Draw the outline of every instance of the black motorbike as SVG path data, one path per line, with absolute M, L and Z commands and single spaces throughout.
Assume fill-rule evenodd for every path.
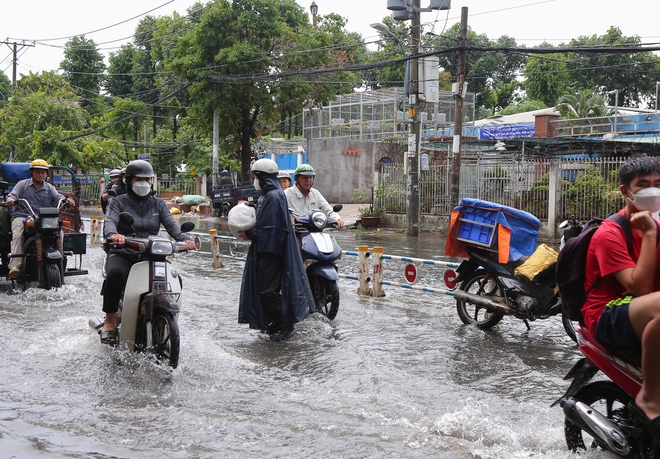
M 6 259 L 17 257 L 21 258 L 19 283 L 25 288 L 29 282 L 38 281 L 38 286 L 45 289 L 58 288 L 64 284 L 64 274 L 66 270 L 66 256 L 74 253 L 64 250 L 62 227 L 70 223 L 61 219 L 61 215 L 69 206 L 67 199 L 61 199 L 56 207 L 43 207 L 35 212 L 27 200 L 18 198 L 15 205 L 30 215 L 25 221 L 22 254 L 8 255 Z
M 337 228 L 337 220 L 328 218 L 321 210 L 311 210 L 307 215 L 296 217 L 294 220 L 296 233 L 301 243 L 301 254 L 306 267 L 306 271 L 311 290 L 315 299 L 316 310 L 331 320 L 335 318 L 339 309 L 338 269 L 336 262 L 340 259 L 342 250 L 332 235 L 324 231 L 327 228 Z M 342 208 L 342 204 L 338 204 L 332 209 L 338 213 Z
M 453 295 L 456 300 L 458 316 L 466 324 L 476 324 L 480 329 L 487 330 L 499 323 L 506 314 L 523 320 L 529 330 L 529 321 L 543 319 L 562 314 L 562 306 L 555 280 L 555 262 L 530 280 L 523 275 L 515 276 L 515 269 L 523 263 L 524 259 L 504 264 L 497 262 L 497 254 L 484 248 L 469 245 L 465 247 L 469 258 L 460 264 L 455 282 L 460 284 L 460 288 L 454 291 Z M 572 322 L 562 317 L 562 321 L 567 334 L 575 341 L 575 330 Z

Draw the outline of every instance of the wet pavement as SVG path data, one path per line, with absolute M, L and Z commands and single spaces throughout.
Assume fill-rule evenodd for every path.
M 564 446 L 562 409 L 549 406 L 568 386 L 562 378 L 579 355 L 557 318 L 532 323 L 529 332 L 521 321 L 507 317 L 489 333 L 461 323 L 452 298 L 443 295 L 386 287 L 386 298 L 359 297 L 355 281 L 340 279 L 341 302 L 337 318 L 331 322 L 315 313 L 299 325 L 287 341 L 272 344 L 237 321 L 237 306 L 243 262 L 228 259 L 223 268 L 213 270 L 209 255 L 194 254 L 179 256 L 173 262 L 184 277 L 183 309 L 180 316 L 181 354 L 179 367 L 171 373 L 153 365 L 146 357 L 104 348 L 87 324 L 89 317 L 101 317 L 102 249 L 90 246 L 84 262 L 90 275 L 66 278 L 66 286 L 56 291 L 33 289 L 8 295 L 6 283 L 0 286 L 0 351 L 3 361 L 0 377 L 0 457 L 143 458 L 299 457 L 374 458 L 386 457 L 492 458 L 573 457 Z M 383 246 L 387 254 L 442 259 L 442 240 L 436 235 L 422 235 L 414 240 L 395 232 L 335 232 L 344 250 L 356 250 L 358 245 Z M 442 269 L 421 267 L 419 284 L 441 286 Z M 403 282 L 403 264 L 387 260 L 384 279 Z M 357 274 L 357 259 L 343 256 L 340 272 Z M 244 254 L 247 246 L 235 244 L 232 249 L 236 255 Z M 595 452 L 583 457 L 606 457 Z M 208 221 L 198 228 L 215 225 Z

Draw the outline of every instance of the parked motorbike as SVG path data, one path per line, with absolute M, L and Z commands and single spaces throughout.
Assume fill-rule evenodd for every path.
M 18 198 L 15 204 L 30 215 L 25 221 L 22 254 L 9 254 L 7 248 L 3 249 L 3 268 L 8 272 L 7 268 L 9 259 L 19 257 L 21 258 L 19 282 L 26 288 L 29 282 L 38 281 L 38 286 L 45 289 L 58 288 L 64 284 L 64 275 L 66 268 L 66 256 L 74 254 L 69 251 L 64 251 L 62 230 L 63 226 L 68 226 L 70 222 L 61 220 L 61 215 L 69 206 L 67 199 L 61 199 L 56 207 L 42 207 L 38 211 L 34 211 L 27 200 Z M 8 244 L 12 238 L 8 238 Z
M 579 235 L 583 228 L 583 224 L 576 219 L 575 215 L 571 215 L 569 219 L 562 222 L 559 226 L 563 231 L 559 246 L 560 252 L 562 248 L 563 248 L 567 241 Z
M 529 321 L 545 319 L 562 314 L 562 305 L 555 279 L 556 261 L 530 278 L 521 274 L 516 276 L 516 269 L 525 263 L 527 256 L 505 263 L 499 262 L 498 251 L 493 247 L 496 225 L 495 221 L 484 222 L 468 208 L 465 218 L 459 218 L 458 222 L 464 226 L 458 226 L 456 236 L 464 243 L 464 252 L 467 257 L 459 266 L 457 277 L 452 281 L 460 287 L 452 293 L 456 300 L 458 315 L 464 324 L 475 324 L 482 329 L 489 329 L 499 323 L 505 315 L 511 315 L 523 320 L 529 330 Z M 573 215 L 570 223 L 565 224 L 564 241 L 577 235 L 582 228 Z M 570 338 L 576 341 L 574 324 L 568 319 L 562 316 L 563 325 Z M 496 209 L 502 208 L 497 204 L 482 201 L 472 202 L 466 201 L 466 206 L 473 205 Z M 546 246 L 541 246 L 536 249 L 549 255 L 552 250 Z M 479 237 L 487 235 L 487 240 L 481 241 L 472 239 L 475 233 Z M 509 213 L 516 212 L 516 209 L 505 209 Z
M 342 250 L 332 235 L 324 231 L 326 228 L 333 227 L 337 228 L 337 220 L 328 218 L 321 210 L 312 210 L 306 215 L 294 218 L 295 230 L 301 242 L 301 252 L 311 290 L 315 299 L 316 310 L 332 321 L 338 313 L 339 303 L 339 291 L 337 283 L 339 277 L 337 272 L 338 268 L 336 263 L 341 257 Z M 338 204 L 333 207 L 334 212 L 339 212 L 342 208 L 342 204 Z
M 565 379 L 572 379 L 572 383 L 563 397 L 554 402 L 552 406 L 559 404 L 563 409 L 565 417 L 564 432 L 568 448 L 574 452 L 598 448 L 612 452 L 621 457 L 660 457 L 660 444 L 645 427 L 644 423 L 631 409 L 629 403 L 634 400 L 641 387 L 642 379 L 640 359 L 641 355 L 632 355 L 614 350 L 596 341 L 585 328 L 580 327 L 577 331 L 579 339 L 579 349 L 584 356 L 570 370 Z M 600 370 L 609 380 L 593 380 Z
M 139 251 L 143 260 L 134 264 L 131 268 L 119 307 L 117 318 L 117 344 L 125 347 L 131 351 L 141 351 L 153 354 L 159 362 L 165 362 L 175 369 L 178 365 L 180 345 L 180 337 L 177 319 L 181 305 L 182 279 L 166 257 L 176 253 L 188 251 L 185 242 L 171 241 L 168 237 L 154 235 L 147 238 L 126 237 L 125 246 Z M 120 224 L 131 228 L 134 235 L 133 218 L 129 213 L 123 212 L 120 216 Z M 103 320 L 95 318 L 89 320 L 89 326 L 100 334 L 103 328 Z M 182 232 L 192 231 L 195 225 L 191 222 L 186 222 L 181 225 Z

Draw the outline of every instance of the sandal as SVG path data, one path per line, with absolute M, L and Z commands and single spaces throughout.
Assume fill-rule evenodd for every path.
M 104 330 L 106 331 L 101 331 L 100 335 L 100 339 L 102 344 L 115 345 L 117 344 L 117 331 L 115 330 Z

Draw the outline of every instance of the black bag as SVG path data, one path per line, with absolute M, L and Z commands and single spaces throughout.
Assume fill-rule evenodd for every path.
M 586 292 L 584 286 L 587 251 L 591 240 L 595 232 L 604 220 L 601 218 L 591 218 L 583 228 L 579 235 L 569 240 L 559 253 L 556 268 L 556 278 L 562 304 L 562 317 L 575 321 L 582 321 L 581 309 L 585 302 L 590 291 L 599 284 L 600 278 Z M 606 218 L 617 223 L 622 229 L 626 237 L 628 252 L 633 257 L 633 237 L 631 228 L 627 219 L 620 214 L 616 213 Z

